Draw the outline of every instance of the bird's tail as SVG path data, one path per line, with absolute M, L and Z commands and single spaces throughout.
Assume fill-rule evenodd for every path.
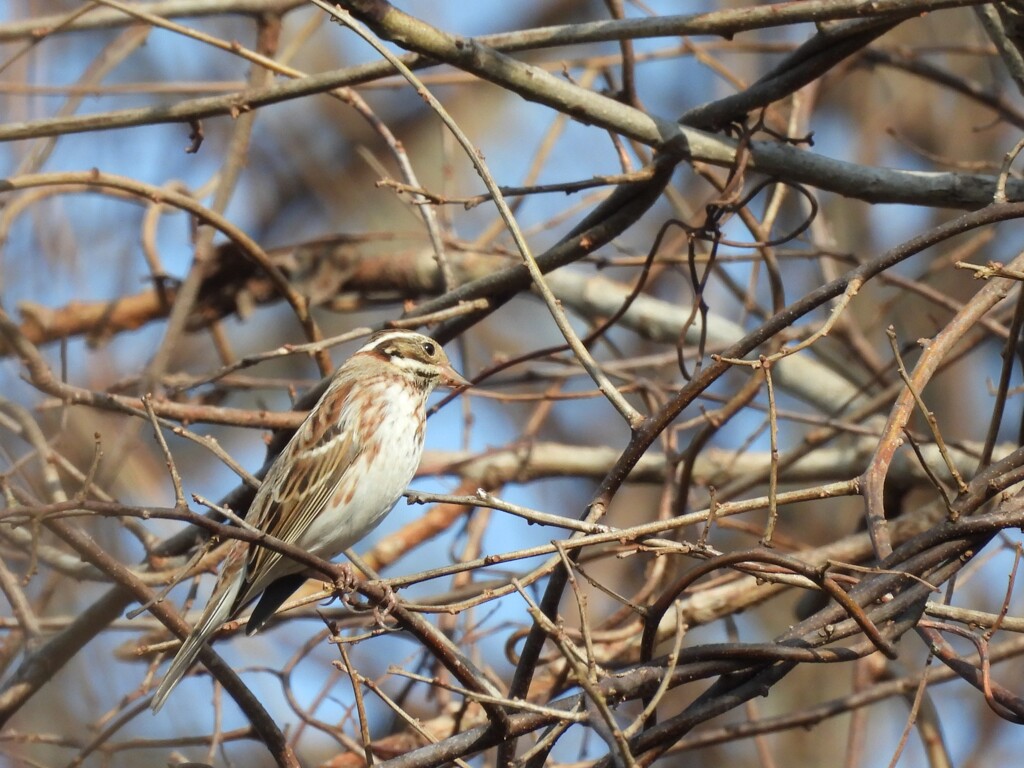
M 158 712 L 172 691 L 194 662 L 208 638 L 228 620 L 241 584 L 241 579 L 234 579 L 228 583 L 218 582 L 199 620 L 176 654 L 150 705 L 154 713 Z

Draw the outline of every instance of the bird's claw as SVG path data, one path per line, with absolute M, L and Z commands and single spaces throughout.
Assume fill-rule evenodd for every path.
M 381 583 L 382 588 L 384 593 L 380 601 L 375 603 L 373 607 L 373 613 L 375 621 L 378 625 L 384 626 L 385 621 L 398 604 L 398 600 L 396 594 L 390 585 L 386 583 Z
M 343 562 L 340 566 L 340 573 L 338 573 L 334 581 L 334 587 L 336 591 L 345 594 L 352 592 L 357 582 L 356 577 L 351 565 Z

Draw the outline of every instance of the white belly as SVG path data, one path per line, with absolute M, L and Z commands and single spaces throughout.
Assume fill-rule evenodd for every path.
M 395 385 L 386 385 L 374 394 L 372 406 L 359 416 L 365 426 L 383 425 L 372 430 L 374 436 L 364 443 L 352 467 L 361 479 L 351 491 L 351 498 L 345 504 L 342 498 L 336 510 L 326 510 L 316 515 L 309 528 L 297 541 L 298 546 L 326 559 L 332 559 L 364 537 L 378 525 L 405 491 L 419 465 L 423 448 L 423 429 L 417 427 L 422 400 L 418 393 L 413 397 L 395 390 Z M 348 496 L 342 493 L 335 496 Z

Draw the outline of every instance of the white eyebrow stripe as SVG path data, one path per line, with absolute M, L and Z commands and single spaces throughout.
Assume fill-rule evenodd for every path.
M 402 330 L 395 330 L 372 337 L 370 341 L 358 350 L 355 354 L 372 351 L 384 342 L 391 341 L 397 339 L 419 339 L 421 335 Z

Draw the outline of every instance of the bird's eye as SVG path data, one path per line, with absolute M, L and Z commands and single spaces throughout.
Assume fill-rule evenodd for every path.
M 436 353 L 437 349 L 435 344 L 431 342 L 424 342 L 422 347 L 424 351 L 429 357 L 433 357 Z

